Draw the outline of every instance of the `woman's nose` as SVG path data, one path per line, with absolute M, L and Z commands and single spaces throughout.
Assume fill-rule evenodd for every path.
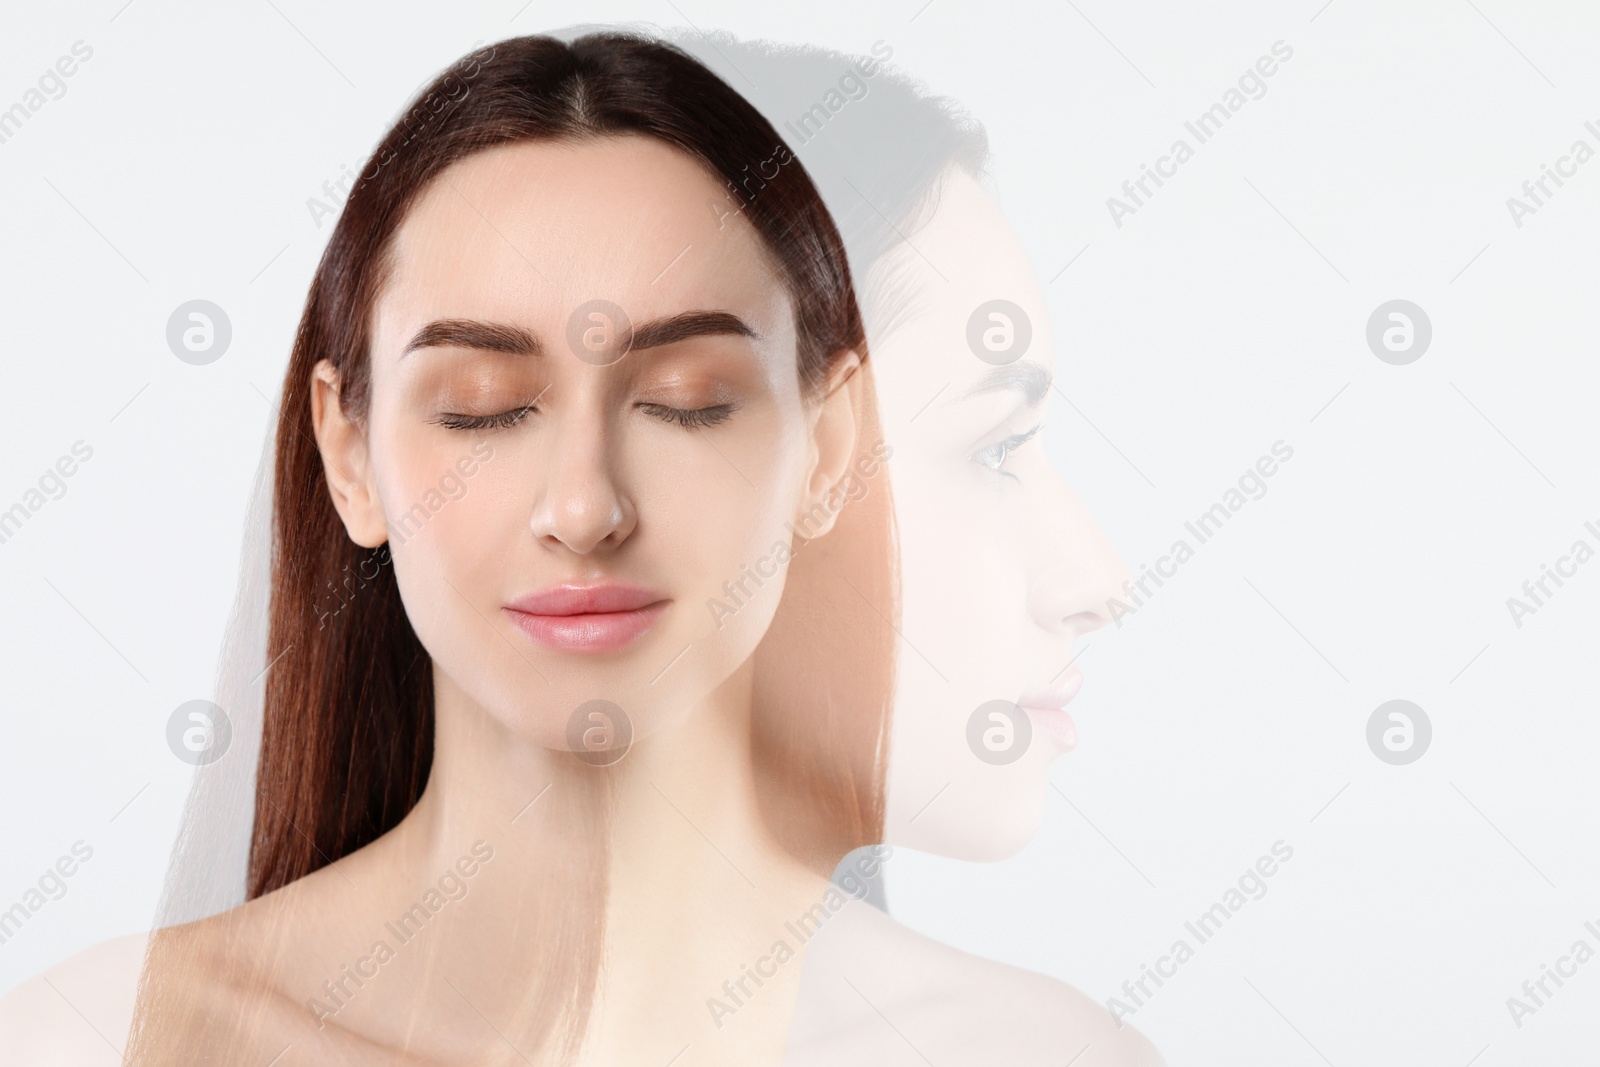
M 1037 625 L 1050 632 L 1061 632 L 1071 641 L 1112 621 L 1112 601 L 1125 596 L 1123 586 L 1130 576 L 1126 566 L 1077 494 L 1057 477 L 1031 517 L 1029 607 Z
M 617 548 L 629 537 L 637 521 L 635 508 L 618 483 L 613 435 L 600 414 L 574 412 L 551 418 L 546 428 L 546 448 L 541 451 L 538 477 L 542 480 L 529 523 L 536 540 L 551 546 L 560 545 L 581 556 L 606 547 Z

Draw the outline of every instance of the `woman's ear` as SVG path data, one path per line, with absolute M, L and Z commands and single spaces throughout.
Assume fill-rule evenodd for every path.
M 831 529 L 845 499 L 838 489 L 839 484 L 847 475 L 856 450 L 863 399 L 861 357 L 851 349 L 833 361 L 812 430 L 812 462 L 796 524 L 809 537 L 821 536 Z
M 370 464 L 365 431 L 348 418 L 341 404 L 339 374 L 326 358 L 313 368 L 310 385 L 313 429 L 322 458 L 330 495 L 352 541 L 364 547 L 373 548 L 387 542 L 388 535 Z

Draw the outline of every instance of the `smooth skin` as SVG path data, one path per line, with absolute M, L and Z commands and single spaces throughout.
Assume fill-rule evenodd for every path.
M 297 1063 L 520 1063 L 533 1042 L 518 1026 L 543 950 L 535 920 L 554 857 L 583 855 L 597 830 L 563 800 L 587 769 L 563 750 L 570 711 L 601 696 L 628 710 L 637 741 L 621 763 L 603 847 L 609 856 L 603 969 L 581 1063 L 751 1064 L 780 1058 L 801 968 L 789 967 L 727 1026 L 715 1028 L 705 1002 L 826 891 L 827 881 L 779 848 L 759 814 L 749 751 L 753 652 L 775 611 L 783 578 L 719 628 L 705 603 L 841 482 L 856 447 L 857 356 L 846 352 L 819 403 L 802 397 L 796 362 L 793 306 L 757 236 L 722 186 L 692 159 L 650 138 L 616 137 L 571 144 L 522 143 L 473 154 L 435 180 L 404 222 L 374 324 L 371 407 L 360 422 L 342 410 L 339 378 L 326 363 L 315 369 L 313 422 L 333 501 L 352 540 L 371 547 L 389 540 L 406 612 L 434 663 L 437 729 L 433 770 L 423 798 L 396 829 L 354 854 L 240 908 L 158 936 L 157 967 L 180 982 L 170 1001 L 202 1004 L 209 1027 L 168 1037 L 186 1062 Z M 644 584 L 671 602 L 655 626 L 627 648 L 603 654 L 555 652 L 532 641 L 502 611 L 509 599 L 563 582 L 605 579 Z M 571 309 L 597 297 L 619 304 L 636 324 L 698 310 L 734 314 L 757 334 L 694 336 L 598 366 L 567 349 Z M 371 952 L 388 923 L 424 897 L 480 841 L 494 852 L 445 908 L 330 1019 L 307 1009 L 326 981 Z M 442 319 L 518 326 L 542 342 L 541 356 L 445 345 L 405 351 L 422 326 Z M 493 448 L 459 495 L 403 540 L 389 537 L 400 518 L 482 442 Z M 673 412 L 728 409 L 716 424 L 684 425 Z M 520 411 L 522 418 L 485 427 L 466 422 Z
M 185 1062 L 521 1064 L 532 1039 L 516 1026 L 541 947 L 526 932 L 552 855 L 571 855 L 593 826 L 561 819 L 560 790 L 574 785 L 569 757 L 557 753 L 574 700 L 603 693 L 631 710 L 641 739 L 615 770 L 620 783 L 610 823 L 606 965 L 581 1063 L 743 1064 L 787 1062 L 920 1063 L 923 1049 L 943 1063 L 1065 1062 L 1088 1045 L 1079 1066 L 1159 1064 L 1148 1043 L 1065 984 L 954 951 L 852 902 L 718 1027 L 705 1003 L 780 939 L 797 944 L 785 925 L 826 898 L 827 883 L 777 847 L 759 818 L 748 753 L 750 656 L 778 600 L 762 598 L 717 630 L 703 602 L 839 482 L 857 445 L 853 356 L 845 356 L 822 404 L 804 404 L 795 375 L 792 310 L 761 247 L 714 180 L 689 159 L 648 139 L 616 138 L 576 145 L 522 144 L 479 154 L 457 164 L 412 209 L 374 327 L 372 405 L 364 422 L 345 417 L 332 367 L 317 368 L 313 418 L 333 499 L 353 541 L 390 545 L 407 612 L 434 661 L 439 730 L 433 775 L 422 801 L 393 832 L 335 864 L 230 912 L 162 935 L 164 959 L 183 958 L 175 997 L 204 1005 L 215 1026 L 177 1036 Z M 506 599 L 564 580 L 606 576 L 649 585 L 673 601 L 658 625 L 627 650 L 593 657 L 554 654 L 531 643 L 498 611 Z M 573 357 L 564 344 L 569 309 L 596 296 L 619 303 L 636 322 L 698 308 L 734 312 L 761 337 L 705 336 L 601 368 Z M 306 1002 L 471 853 L 476 841 L 494 849 L 452 901 L 320 1029 Z M 30 1023 L 19 1014 L 56 996 L 34 981 L 0 1005 L 0 1048 L 12 1063 L 116 1063 L 115 1051 L 73 1014 Z M 45 976 L 80 999 L 105 1001 L 103 1030 L 130 1014 L 138 951 L 126 940 L 92 949 Z M 546 344 L 544 358 L 455 348 L 403 349 L 423 325 L 444 318 L 520 325 Z M 477 444 L 493 449 L 459 495 L 402 540 L 391 536 L 397 522 Z M 719 425 L 685 428 L 660 415 L 733 401 L 737 410 Z M 496 416 L 535 402 L 537 408 L 512 425 L 466 430 L 440 424 L 441 415 Z M 1070 645 L 1081 617 L 1040 638 L 1040 667 Z M 891 762 L 924 757 L 909 727 Z

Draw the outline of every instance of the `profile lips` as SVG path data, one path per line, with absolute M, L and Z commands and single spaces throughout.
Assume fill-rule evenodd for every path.
M 1018 699 L 1018 705 L 1034 716 L 1036 721 L 1063 751 L 1072 751 L 1078 742 L 1076 724 L 1065 708 L 1081 689 L 1084 678 L 1082 671 L 1074 665 L 1070 665 L 1061 675 L 1047 687 L 1030 691 Z
M 1084 676 L 1081 670 L 1074 665 L 1070 665 L 1056 680 L 1049 685 L 1023 694 L 1017 701 L 1018 705 L 1025 708 L 1054 711 L 1061 709 L 1075 697 L 1082 687 Z

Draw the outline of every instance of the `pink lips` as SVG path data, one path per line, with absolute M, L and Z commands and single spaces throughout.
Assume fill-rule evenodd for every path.
M 1082 687 L 1084 677 L 1080 669 L 1073 665 L 1062 672 L 1050 685 L 1024 694 L 1016 703 L 1027 711 L 1037 726 L 1054 740 L 1063 751 L 1071 751 L 1077 744 L 1077 732 L 1073 719 L 1065 710 L 1065 705 L 1075 697 Z
M 654 624 L 671 601 L 648 589 L 628 584 L 607 582 L 592 584 L 565 583 L 513 601 L 504 608 L 515 625 L 534 641 L 556 651 L 590 653 L 613 651 L 632 643 Z

